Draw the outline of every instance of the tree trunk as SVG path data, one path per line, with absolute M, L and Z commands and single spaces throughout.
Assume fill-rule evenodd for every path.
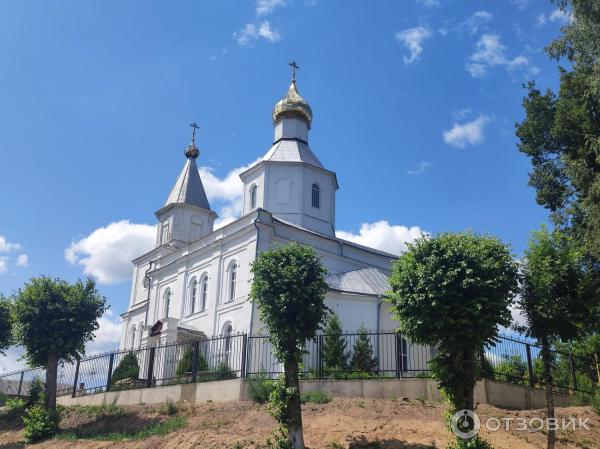
M 56 397 L 57 383 L 58 355 L 54 353 L 50 353 L 48 357 L 46 365 L 46 374 L 45 391 L 47 408 L 50 410 L 56 410 Z
M 544 378 L 546 389 L 547 423 L 555 418 L 553 395 L 553 380 L 551 371 L 552 363 L 549 340 L 547 338 L 543 338 L 541 342 L 542 344 L 542 350 L 541 348 L 544 373 Z M 554 449 L 556 437 L 554 427 L 548 424 L 547 433 L 547 449 Z
M 298 370 L 298 364 L 294 361 L 284 363 L 285 379 L 285 388 L 294 388 L 296 392 L 291 399 L 288 404 L 286 412 L 288 436 L 289 441 L 294 449 L 304 449 L 303 433 L 301 411 Z

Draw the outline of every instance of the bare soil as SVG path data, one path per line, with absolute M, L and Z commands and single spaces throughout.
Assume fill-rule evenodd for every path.
M 329 404 L 308 404 L 303 406 L 304 433 L 306 446 L 312 449 L 415 449 L 444 448 L 451 437 L 444 424 L 445 405 L 406 400 L 333 399 Z M 37 449 L 74 448 L 97 449 L 103 448 L 178 449 L 253 449 L 264 448 L 266 441 L 276 428 L 275 421 L 269 415 L 265 406 L 249 402 L 209 403 L 198 405 L 179 403 L 177 414 L 188 418 L 186 426 L 167 435 L 150 437 L 144 440 L 132 441 L 100 441 L 89 439 L 67 440 L 56 439 L 29 446 Z M 80 435 L 91 436 L 100 432 L 124 431 L 132 432 L 169 418 L 155 406 L 140 405 L 126 408 L 119 414 L 83 414 L 68 409 L 61 422 L 62 431 L 75 431 Z M 590 407 L 557 408 L 557 417 L 589 418 L 588 424 L 591 430 L 562 431 L 558 433 L 557 449 L 600 449 L 600 420 Z M 497 449 L 525 449 L 544 448 L 546 436 L 543 432 L 513 430 L 481 431 L 481 435 Z M 0 422 L 0 449 L 22 448 L 22 430 L 18 422 Z M 513 417 L 544 417 L 544 410 L 512 411 L 481 405 L 477 411 L 483 422 L 490 415 L 500 418 Z

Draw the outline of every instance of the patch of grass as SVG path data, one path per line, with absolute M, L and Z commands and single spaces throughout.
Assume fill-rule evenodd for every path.
M 329 449 L 345 449 L 343 445 L 337 441 L 333 440 L 329 442 L 326 447 Z
M 178 410 L 178 407 L 172 400 L 168 399 L 167 402 L 161 405 L 159 410 L 161 414 L 167 415 L 171 416 L 177 414 Z
M 310 392 L 306 392 L 301 394 L 301 403 L 305 404 L 308 403 L 323 404 L 327 403 L 331 401 L 331 397 L 325 392 L 321 391 L 314 391 Z
M 150 425 L 139 431 L 131 433 L 125 432 L 121 432 L 101 433 L 85 436 L 86 439 L 105 441 L 142 440 L 157 435 L 165 435 L 184 427 L 187 423 L 186 417 L 181 416 L 178 416 L 169 418 L 163 422 Z M 78 440 L 78 435 L 74 432 L 65 432 L 57 436 L 58 439 L 65 440 Z
M 598 389 L 595 394 L 592 398 L 591 400 L 591 404 L 595 412 L 599 415 L 600 415 L 600 389 Z
M 114 404 L 104 404 L 100 405 L 89 405 L 85 406 L 77 405 L 64 410 L 69 410 L 76 415 L 88 415 L 96 417 L 107 416 L 117 416 L 125 414 L 125 410 L 121 407 Z

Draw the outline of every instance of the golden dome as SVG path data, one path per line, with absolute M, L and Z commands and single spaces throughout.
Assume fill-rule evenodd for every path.
M 276 104 L 273 110 L 273 123 L 277 122 L 282 116 L 294 116 L 299 117 L 305 120 L 310 128 L 312 117 L 312 109 L 306 100 L 298 93 L 296 85 L 296 80 L 293 78 L 289 87 L 287 95 L 279 101 Z

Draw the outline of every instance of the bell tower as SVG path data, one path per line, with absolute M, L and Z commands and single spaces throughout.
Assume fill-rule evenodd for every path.
M 217 214 L 211 210 L 200 176 L 196 163 L 199 153 L 195 140 L 195 135 L 198 128 L 197 123 L 192 123 L 192 140 L 184 152 L 186 162 L 180 174 L 163 207 L 155 213 L 159 223 L 157 230 L 156 246 L 165 245 L 180 247 L 200 239 L 213 232 L 213 227 Z

